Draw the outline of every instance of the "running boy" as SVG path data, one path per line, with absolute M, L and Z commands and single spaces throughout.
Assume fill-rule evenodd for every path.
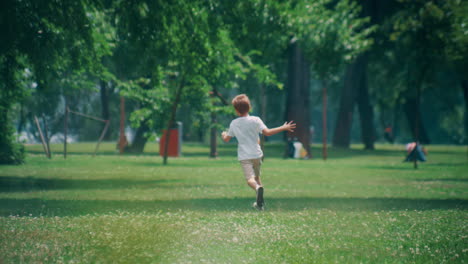
M 248 115 L 251 107 L 249 98 L 244 94 L 239 94 L 232 100 L 232 104 L 235 109 L 236 113 L 239 117 L 233 120 L 230 124 L 229 130 L 222 133 L 222 139 L 227 143 L 232 137 L 236 137 L 238 142 L 238 159 L 240 162 L 248 185 L 257 192 L 257 196 L 256 201 L 253 206 L 259 210 L 264 210 L 264 201 L 263 197 L 264 189 L 260 179 L 260 168 L 262 161 L 263 153 L 259 144 L 259 132 L 266 136 L 270 136 L 283 131 L 288 131 L 293 132 L 296 127 L 296 124 L 292 122 L 285 122 L 282 126 L 270 129 L 266 127 L 262 120 L 258 117 Z

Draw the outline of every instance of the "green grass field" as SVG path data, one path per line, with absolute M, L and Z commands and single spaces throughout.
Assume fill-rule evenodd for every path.
M 28 156 L 24 166 L 0 166 L 0 263 L 464 263 L 468 262 L 468 157 L 466 147 L 442 146 L 429 146 L 428 162 L 421 163 L 416 171 L 411 163 L 404 163 L 404 146 L 377 145 L 377 151 L 364 151 L 355 146 L 350 150 L 329 150 L 329 160 L 323 161 L 320 157 L 320 146 L 313 145 L 314 158 L 310 160 L 282 160 L 283 146 L 278 144 L 267 144 L 262 172 L 267 210 L 263 212 L 256 211 L 251 207 L 256 195 L 247 186 L 236 158 L 235 144 L 223 144 L 219 146 L 220 158 L 208 159 L 209 146 L 186 143 L 183 147 L 184 157 L 170 158 L 168 166 L 163 166 L 156 144 L 149 145 L 144 155 L 117 156 L 114 143 L 103 144 L 96 158 L 90 155 L 94 150 L 94 143 L 69 144 L 69 154 L 66 161 L 60 152 L 64 146 L 53 144 L 54 155 L 52 161 L 44 157 L 41 145 L 27 146 Z

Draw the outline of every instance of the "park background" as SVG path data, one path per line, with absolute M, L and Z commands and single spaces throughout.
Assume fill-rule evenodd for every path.
M 0 2 L 0 203 L 0 262 L 66 262 L 263 263 L 352 262 L 387 263 L 414 262 L 420 263 L 467 262 L 467 217 L 468 67 L 468 3 L 460 0 L 441 1 L 261 0 L 231 1 L 144 1 L 85 0 L 81 1 L 9 0 Z M 244 185 L 236 159 L 236 145 L 221 143 L 219 135 L 236 115 L 229 102 L 234 95 L 245 92 L 252 100 L 252 114 L 260 117 L 271 128 L 291 119 L 299 125 L 295 132 L 261 139 L 265 152 L 264 170 L 268 210 L 262 214 L 251 210 L 252 194 Z M 168 158 L 169 149 L 159 149 L 165 130 L 181 125 L 182 156 Z M 427 150 L 426 163 L 404 163 L 406 143 L 417 142 Z M 287 159 L 289 138 L 295 138 L 303 144 L 307 159 Z

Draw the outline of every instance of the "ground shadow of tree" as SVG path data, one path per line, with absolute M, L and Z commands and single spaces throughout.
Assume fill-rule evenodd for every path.
M 401 150 L 395 149 L 381 149 L 369 150 L 353 148 L 348 149 L 344 148 L 336 148 L 329 146 L 328 149 L 328 158 L 333 159 L 338 159 L 356 156 L 365 156 L 367 155 L 389 157 L 398 157 L 405 158 L 406 153 L 403 146 Z M 187 143 L 182 146 L 182 156 L 187 157 L 204 157 L 208 158 L 210 153 L 210 149 L 208 144 Z M 279 142 L 272 143 L 266 143 L 264 151 L 266 157 L 277 158 L 284 158 L 285 148 L 285 143 Z M 233 143 L 228 144 L 220 144 L 217 148 L 218 156 L 223 157 L 231 157 L 235 158 L 237 155 L 237 144 Z M 310 147 L 314 159 L 322 159 L 322 145 L 316 144 Z M 159 157 L 159 150 L 156 148 L 139 154 L 133 153 L 128 153 L 123 155 L 142 156 L 150 156 Z M 94 151 L 94 147 L 87 150 L 68 150 L 68 155 L 93 155 Z M 117 150 L 100 150 L 97 152 L 97 156 L 113 156 L 120 155 Z M 33 154 L 40 155 L 44 154 L 42 150 L 38 148 L 29 148 L 26 152 Z M 53 156 L 62 156 L 64 151 L 58 150 L 53 152 Z M 438 151 L 441 153 L 452 154 L 451 152 Z
M 52 200 L 30 199 L 5 199 L 0 199 L 0 216 L 63 216 L 96 215 L 120 212 L 148 213 L 161 211 L 180 210 L 205 211 L 236 211 L 241 212 L 254 211 L 251 207 L 253 200 L 248 198 L 229 198 L 195 199 L 163 201 L 159 200 L 150 201 L 106 200 Z M 446 210 L 453 209 L 464 210 L 468 209 L 468 201 L 461 199 L 417 199 L 395 198 L 342 198 L 322 197 L 318 198 L 308 197 L 298 197 L 294 198 L 269 198 L 267 202 L 267 211 L 272 212 L 291 211 L 298 211 L 312 209 L 326 209 L 338 211 L 384 211 L 407 210 Z
M 177 179 L 164 179 L 146 180 L 124 179 L 117 179 L 113 178 L 109 179 L 99 179 L 95 180 L 91 179 L 60 179 L 58 178 L 50 179 L 31 177 L 22 177 L 0 176 L 0 192 L 22 192 L 37 191 L 60 190 L 81 189 L 85 190 L 94 189 L 111 189 L 134 188 L 148 189 L 149 188 L 180 188 L 181 185 L 174 186 L 174 184 L 183 182 L 183 180 Z

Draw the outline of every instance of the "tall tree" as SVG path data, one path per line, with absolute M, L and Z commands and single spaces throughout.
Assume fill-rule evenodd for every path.
M 347 67 L 344 79 L 344 84 L 341 91 L 340 100 L 339 110 L 333 137 L 333 146 L 337 147 L 348 148 L 351 140 L 350 135 L 351 128 L 352 126 L 354 109 L 357 95 L 356 87 L 358 87 L 362 85 L 364 74 L 364 67 L 361 65 L 364 64 L 363 57 L 360 57 Z
M 326 1 L 317 1 L 312 3 L 305 1 L 295 7 L 293 19 L 299 38 L 305 40 L 301 42 L 306 55 L 311 64 L 311 69 L 324 84 L 324 90 L 327 85 L 341 70 L 343 66 L 351 61 L 367 49 L 372 44 L 372 40 L 368 38 L 374 28 L 368 26 L 369 18 L 364 18 L 360 17 L 360 7 L 355 2 L 347 1 L 340 1 L 336 2 Z M 349 96 L 354 100 L 354 91 L 350 90 Z M 346 126 L 349 119 L 339 124 Z M 351 105 L 342 111 L 348 113 Z M 349 118 L 348 114 L 343 117 Z M 346 101 L 342 103 L 349 105 Z M 324 92 L 323 97 L 328 93 Z M 324 109 L 324 118 L 325 114 L 326 109 Z M 326 120 L 322 123 L 326 124 Z
M 453 0 L 445 2 L 446 17 L 448 17 L 450 26 L 443 32 L 447 34 L 445 41 L 445 55 L 451 68 L 453 68 L 458 75 L 460 85 L 462 89 L 465 106 L 464 117 L 464 142 L 468 144 L 468 67 L 465 66 L 468 65 L 468 35 L 466 32 L 468 25 L 468 3 L 465 1 L 460 1 Z
M 462 83 L 462 87 L 465 104 L 464 120 L 465 138 L 465 142 L 468 142 L 468 82 L 467 80 L 463 80 Z
M 102 79 L 99 83 L 100 88 L 101 114 L 101 118 L 104 120 L 110 120 L 110 110 L 109 106 L 110 96 L 110 89 L 108 83 L 103 80 Z M 104 140 L 109 140 L 110 138 L 110 133 L 108 133 L 104 136 Z M 103 128 L 104 130 L 104 126 L 107 124 L 103 124 Z
M 47 1 L 23 1 L 8 0 L 0 2 L 0 32 L 3 40 L 0 44 L 0 61 L 2 61 L 2 68 L 0 100 L 0 129 L 2 136 L 0 151 L 0 163 L 22 163 L 22 155 L 15 155 L 15 144 L 12 143 L 11 131 L 11 122 L 7 117 L 12 105 L 23 97 L 23 89 L 16 84 L 17 73 L 27 67 L 31 68 L 40 87 L 45 85 L 48 76 L 64 61 L 68 61 L 71 69 L 82 69 L 83 65 L 90 64 L 95 58 L 92 53 L 92 38 L 89 26 L 89 20 L 86 15 L 85 5 L 95 4 L 93 1 L 86 1 L 58 2 L 52 5 Z
M 189 101 L 193 111 L 215 111 L 210 102 L 209 91 L 216 87 L 232 88 L 237 78 L 244 78 L 248 72 L 254 72 L 261 76 L 264 68 L 253 62 L 250 55 L 245 53 L 238 48 L 232 39 L 229 25 L 220 14 L 225 6 L 221 3 L 213 1 L 190 1 L 180 0 L 170 4 L 163 1 L 141 1 L 138 5 L 122 2 L 117 10 L 126 10 L 122 13 L 119 27 L 124 35 L 120 35 L 138 47 L 145 54 L 146 66 L 150 70 L 146 76 L 141 76 L 149 81 L 148 89 L 142 89 L 135 84 L 122 85 L 125 91 L 125 95 L 142 102 L 142 108 L 132 114 L 131 118 L 139 126 L 142 121 L 148 122 L 152 130 L 170 127 L 177 114 L 178 105 Z M 180 17 L 188 18 L 182 21 Z
M 99 63 L 95 66 L 93 72 L 98 82 L 100 93 L 101 119 L 106 120 L 110 120 L 111 124 L 114 124 L 114 129 L 118 123 L 117 118 L 111 119 L 111 101 L 117 101 L 118 97 L 113 94 L 115 90 L 114 84 L 116 84 L 114 52 L 117 46 L 115 25 L 112 22 L 112 7 L 107 6 L 107 8 L 100 10 L 96 8 L 89 7 L 87 13 L 92 23 L 94 48 Z M 110 140 L 112 133 L 106 133 L 104 139 L 105 140 Z M 103 122 L 101 130 L 106 128 L 107 124 Z
M 214 2 L 180 0 L 169 4 L 164 1 L 141 1 L 139 5 L 121 3 L 119 10 L 125 10 L 121 18 L 121 27 L 130 29 L 132 33 L 126 38 L 142 49 L 149 63 L 145 65 L 151 69 L 148 80 L 148 89 L 143 89 L 133 83 L 123 87 L 126 95 L 145 103 L 141 109 L 133 113 L 132 120 L 139 122 L 145 120 L 154 129 L 155 127 L 169 129 L 174 123 L 179 105 L 183 102 L 190 101 L 195 110 L 199 108 L 209 110 L 209 92 L 213 85 L 228 86 L 234 76 L 244 76 L 247 69 L 255 67 L 248 56 L 242 54 L 231 40 L 230 33 L 219 16 L 209 10 L 217 8 Z M 163 163 L 167 162 L 166 154 Z M 180 17 L 187 18 L 182 21 Z
M 294 132 L 288 134 L 289 137 L 297 138 L 303 145 L 308 154 L 307 155 L 311 158 L 310 141 L 310 125 L 309 96 L 310 66 L 306 58 L 298 43 L 296 38 L 291 39 L 289 50 L 288 81 L 286 87 L 286 92 L 287 96 L 286 103 L 286 113 L 285 120 L 293 120 L 296 122 L 297 126 Z
M 351 131 L 355 105 L 357 105 L 360 119 L 361 133 L 361 139 L 365 149 L 374 149 L 374 143 L 376 139 L 376 130 L 374 122 L 374 108 L 371 102 L 368 80 L 368 66 L 370 54 L 374 52 L 380 41 L 378 33 L 375 30 L 370 37 L 377 40 L 377 45 L 373 45 L 368 51 L 359 55 L 354 62 L 347 66 L 344 82 L 340 97 L 340 106 L 337 117 L 333 139 L 333 145 L 336 147 L 349 148 L 351 141 Z M 381 23 L 382 17 L 389 9 L 389 2 L 383 3 L 382 1 L 373 0 L 360 3 L 362 7 L 360 14 L 361 17 L 366 17 L 370 18 L 370 24 L 375 27 Z
M 370 150 L 374 150 L 374 143 L 376 139 L 375 135 L 376 131 L 374 123 L 374 109 L 370 99 L 368 88 L 367 69 L 367 62 L 366 63 L 362 70 L 362 74 L 360 77 L 361 82 L 358 88 L 356 99 L 357 104 L 360 118 L 361 130 L 361 139 L 365 149 Z M 368 57 L 367 53 L 360 56 L 360 59 L 367 61 Z
M 401 8 L 393 15 L 389 21 L 392 29 L 389 34 L 389 38 L 393 41 L 395 53 L 400 58 L 400 77 L 405 80 L 405 86 L 400 93 L 400 97 L 414 140 L 425 144 L 430 142 L 424 119 L 424 113 L 421 108 L 428 90 L 436 88 L 434 77 L 441 67 L 455 61 L 455 56 L 466 62 L 466 48 L 467 38 L 459 31 L 467 17 L 460 14 L 467 10 L 467 4 L 463 1 L 416 1 L 401 1 Z M 444 88 L 446 93 L 453 92 L 453 89 Z M 461 90 L 456 91 L 461 95 Z
M 287 50 L 288 36 L 287 20 L 283 13 L 289 8 L 288 4 L 277 1 L 269 0 L 250 0 L 248 1 L 224 1 L 219 6 L 219 13 L 228 29 L 231 33 L 231 37 L 242 54 L 249 54 L 249 61 L 243 60 L 249 65 L 250 71 L 245 73 L 245 78 L 238 82 L 238 91 L 249 95 L 253 105 L 253 114 L 259 115 L 266 124 L 271 124 L 283 122 L 284 112 L 284 96 L 283 85 L 287 59 L 285 55 Z M 266 137 L 261 135 L 261 146 L 263 147 Z M 256 31 L 256 35 L 251 33 Z

